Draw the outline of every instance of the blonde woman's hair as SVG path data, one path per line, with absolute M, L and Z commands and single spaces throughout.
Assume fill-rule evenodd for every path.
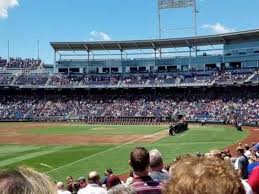
M 49 177 L 32 169 L 23 167 L 17 169 L 0 172 L 0 194 L 52 194 L 56 194 L 56 190 L 55 189 L 54 184 L 51 183 Z
M 166 194 L 245 194 L 245 191 L 241 182 L 240 178 L 229 162 L 213 157 L 213 158 L 202 157 L 190 156 L 186 156 L 188 157 L 183 157 L 175 162 L 170 169 L 171 173 L 170 181 L 166 184 L 164 192 Z

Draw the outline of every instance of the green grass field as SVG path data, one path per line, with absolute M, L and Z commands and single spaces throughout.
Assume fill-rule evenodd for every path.
M 0 169 L 12 168 L 20 165 L 32 167 L 42 172 L 46 173 L 54 179 L 63 181 L 66 176 L 71 175 L 77 177 L 82 176 L 86 176 L 89 171 L 96 170 L 102 173 L 107 168 L 112 168 L 116 174 L 127 173 L 130 168 L 128 164 L 129 154 L 132 149 L 136 146 L 143 146 L 149 149 L 157 148 L 161 151 L 165 158 L 165 162 L 169 163 L 178 155 L 182 155 L 187 153 L 206 152 L 212 149 L 222 148 L 239 141 L 247 136 L 247 132 L 239 132 L 228 127 L 220 126 L 210 126 L 208 125 L 203 127 L 194 125 L 185 133 L 172 137 L 166 137 L 155 142 L 146 144 L 139 144 L 133 143 L 117 145 L 56 145 L 52 146 L 48 145 L 0 145 Z M 153 134 L 160 131 L 165 130 L 168 126 L 94 126 L 74 124 L 62 124 L 36 129 L 23 129 L 20 133 L 29 134 L 35 134 L 44 135 L 48 134 L 61 135 L 116 135 L 142 134 L 144 135 Z M 0 127 L 0 129 L 6 124 L 2 124 Z

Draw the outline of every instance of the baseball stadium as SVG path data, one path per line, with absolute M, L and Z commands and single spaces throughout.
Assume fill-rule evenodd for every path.
M 97 180 L 90 175 L 95 174 L 103 191 L 91 193 L 116 193 L 113 189 L 117 178 L 121 184 L 128 182 L 129 173 L 133 169 L 133 181 L 126 186 L 135 187 L 136 191 L 121 191 L 117 193 L 162 193 L 165 183 L 165 193 L 190 193 L 186 189 L 182 192 L 176 177 L 178 172 L 177 167 L 191 171 L 185 162 L 187 156 L 192 157 L 189 162 L 195 166 L 198 159 L 201 163 L 208 160 L 212 164 L 226 162 L 233 166 L 231 173 L 236 176 L 240 187 L 238 192 L 211 191 L 213 193 L 250 193 L 259 193 L 259 105 L 259 29 L 250 29 L 203 35 L 197 33 L 197 18 L 199 13 L 196 0 L 158 0 L 158 10 L 159 38 L 125 40 L 53 41 L 46 41 L 53 56 L 50 62 L 40 57 L 39 42 L 37 40 L 37 59 L 10 56 L 10 44 L 8 39 L 8 57 L 0 57 L 0 194 L 3 187 L 1 181 L 7 172 L 21 168 L 33 169 L 38 173 L 57 183 L 58 193 L 65 193 L 66 188 L 71 193 L 87 194 L 86 188 Z M 161 13 L 164 9 L 168 10 L 188 7 L 192 12 L 194 34 L 189 36 L 163 37 Z M 136 153 L 146 152 L 150 158 L 149 174 L 152 174 L 152 155 L 160 155 L 163 166 L 162 172 L 169 173 L 170 178 L 165 182 L 156 180 L 163 189 L 158 191 L 158 187 L 150 186 L 144 191 L 134 181 L 141 177 L 142 157 Z M 245 173 L 240 157 L 246 158 L 249 175 Z M 214 170 L 210 177 L 221 176 Z M 206 184 L 201 192 L 193 193 L 210 193 L 205 191 Z M 254 165 L 252 170 L 248 168 L 250 164 Z M 85 185 L 79 186 L 84 179 Z M 183 163 L 177 163 L 182 157 Z M 249 179 L 256 179 L 255 183 Z M 169 184 L 174 184 L 176 188 Z

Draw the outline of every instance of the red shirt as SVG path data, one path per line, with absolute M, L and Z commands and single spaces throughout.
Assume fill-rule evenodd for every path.
M 248 179 L 248 182 L 252 188 L 252 189 L 254 193 L 255 194 L 259 194 L 259 167 L 257 167 L 253 169 Z

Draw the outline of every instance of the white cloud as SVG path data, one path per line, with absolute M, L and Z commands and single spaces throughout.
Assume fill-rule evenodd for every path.
M 91 31 L 90 34 L 91 37 L 88 39 L 91 41 L 111 41 L 112 39 L 109 35 L 103 32 Z
M 3 18 L 4 19 L 8 17 L 8 9 L 10 8 L 14 8 L 12 7 L 18 6 L 18 0 L 0 0 L 0 18 Z
M 232 32 L 236 31 L 232 28 L 227 27 L 222 24 L 218 22 L 215 24 L 206 24 L 202 26 L 202 28 L 211 30 L 213 33 L 220 34 Z

